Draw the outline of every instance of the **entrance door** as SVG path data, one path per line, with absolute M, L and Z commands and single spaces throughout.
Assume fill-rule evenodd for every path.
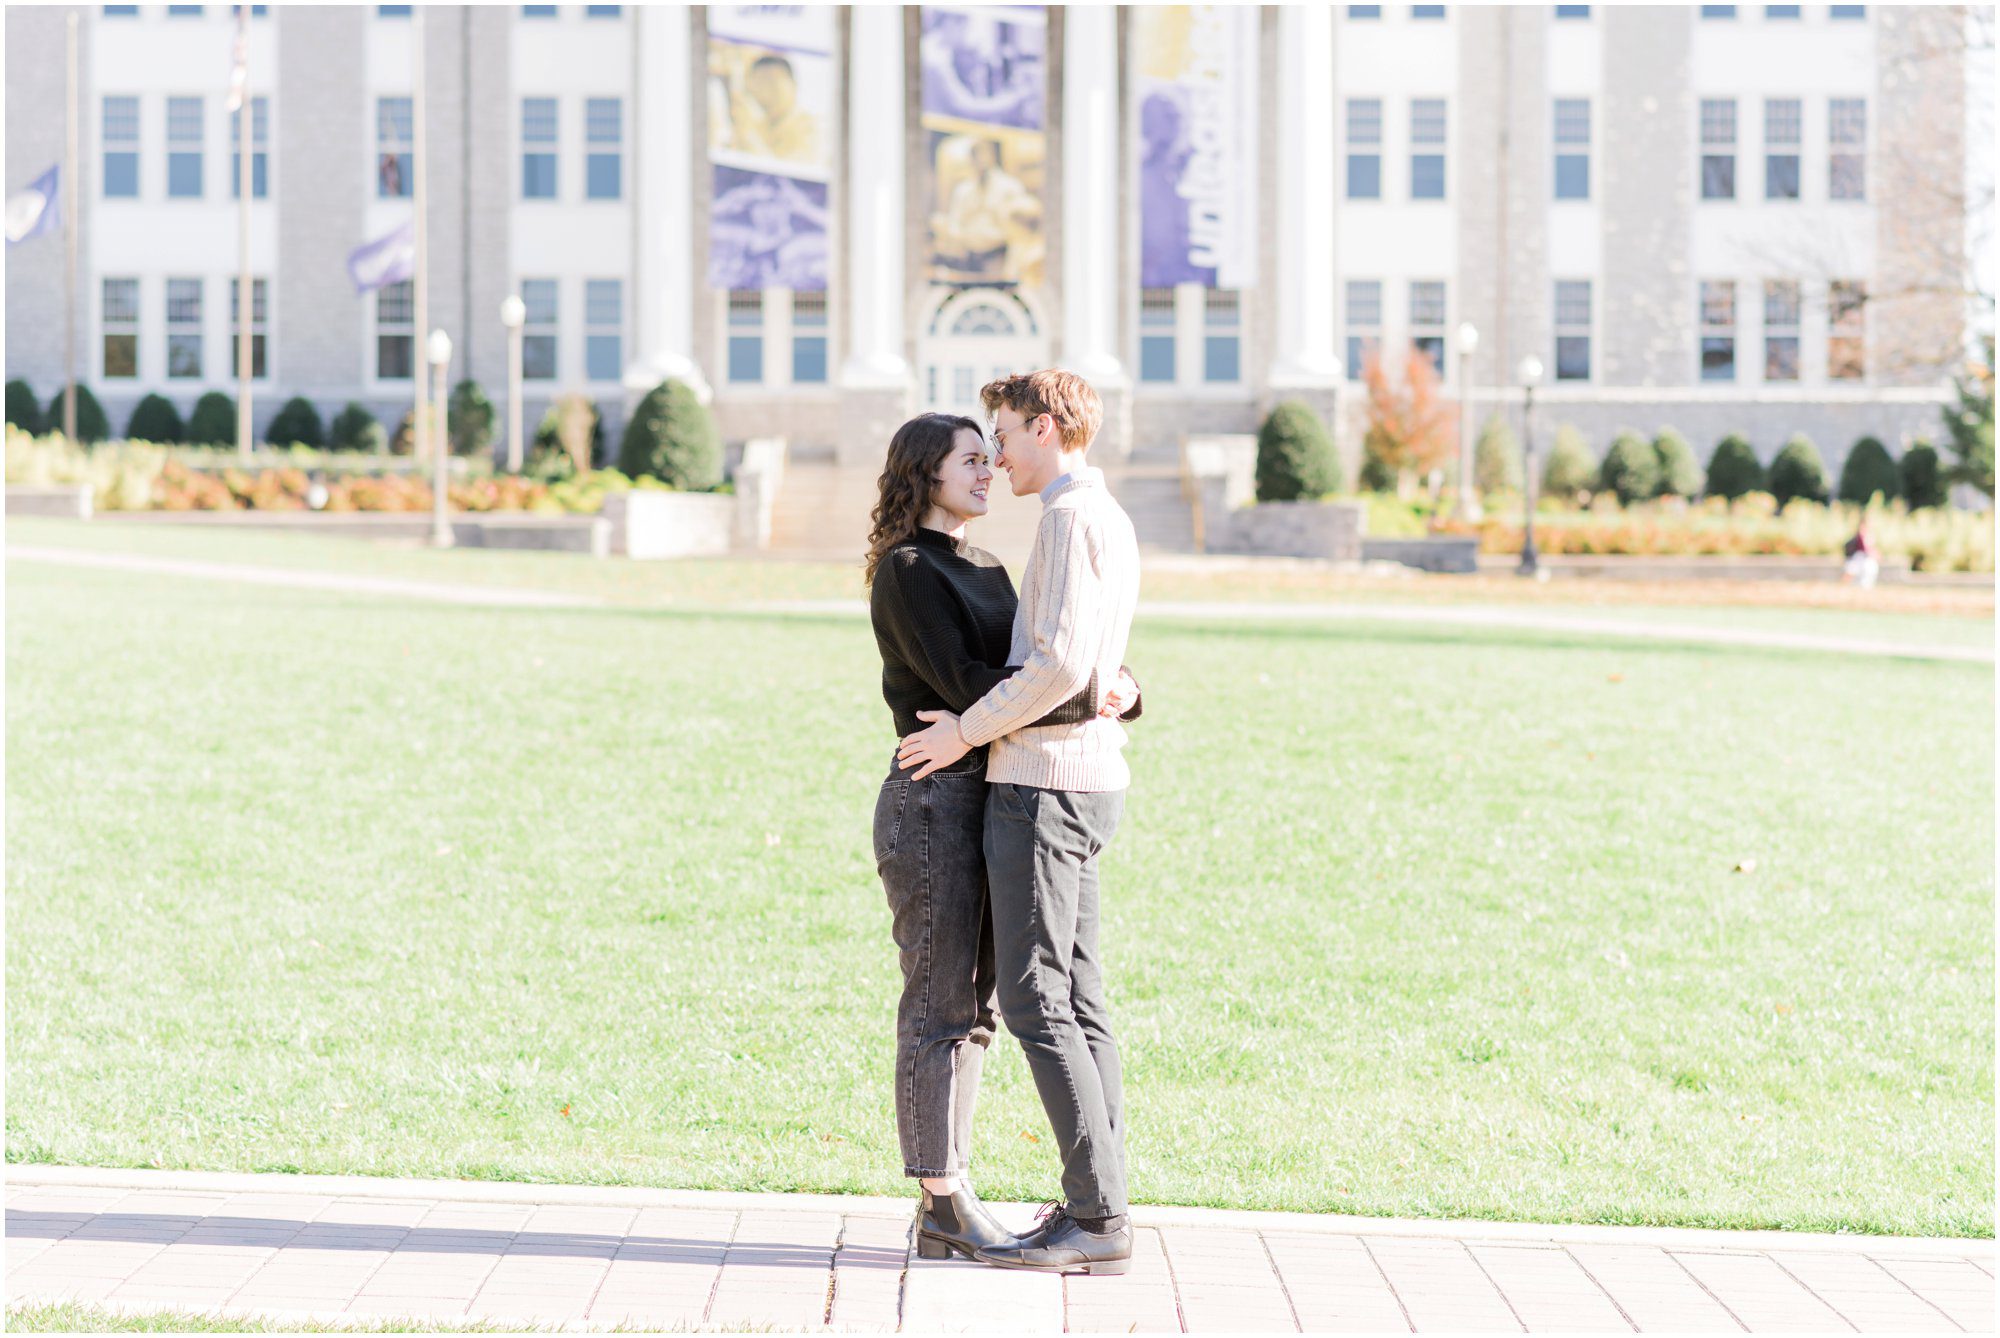
M 981 386 L 998 377 L 1035 370 L 1047 365 L 1048 347 L 1042 324 L 1026 301 L 1013 291 L 976 287 L 944 295 L 926 328 L 922 351 L 918 396 L 926 410 L 963 415 L 984 422 L 986 416 L 977 396 Z

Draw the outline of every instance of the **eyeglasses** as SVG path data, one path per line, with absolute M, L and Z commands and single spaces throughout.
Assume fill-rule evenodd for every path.
M 1003 429 L 996 426 L 991 437 L 999 449 L 1005 449 L 1005 438 L 1007 434 L 1029 426 L 1043 415 L 1037 414 L 1019 423 Z

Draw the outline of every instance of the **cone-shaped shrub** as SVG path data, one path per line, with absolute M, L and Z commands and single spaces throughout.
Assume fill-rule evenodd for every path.
M 1522 485 L 1522 465 L 1519 441 L 1503 416 L 1497 413 L 1490 416 L 1482 427 L 1475 446 L 1475 482 L 1481 494 L 1518 491 Z
M 135 407 L 128 421 L 126 438 L 140 441 L 163 444 L 179 444 L 185 436 L 185 426 L 177 409 L 162 395 L 151 393 L 142 398 Z
M 1337 489 L 1341 481 L 1332 442 L 1319 416 L 1306 403 L 1289 399 L 1275 406 L 1259 428 L 1255 469 L 1256 494 L 1260 501 L 1313 500 Z
M 653 476 L 678 489 L 693 491 L 714 488 L 722 478 L 722 448 L 713 417 L 691 388 L 677 379 L 661 382 L 641 400 L 627 426 L 620 447 L 619 470 L 629 477 Z
M 1825 502 L 1828 497 L 1827 473 L 1821 455 L 1808 437 L 1801 433 L 1793 435 L 1773 460 L 1768 477 L 1768 490 L 1781 508 L 1796 498 Z
M 211 391 L 202 395 L 197 401 L 188 421 L 186 439 L 191 444 L 216 446 L 234 444 L 236 436 L 236 406 L 232 397 L 220 391 Z
M 473 455 L 490 450 L 494 438 L 495 408 L 476 380 L 466 379 L 458 383 L 449 396 L 447 412 L 447 430 L 454 455 Z
M 302 395 L 286 402 L 269 426 L 265 435 L 266 442 L 276 446 L 301 445 L 316 448 L 324 446 L 325 436 L 321 418 L 312 403 Z
M 383 450 L 386 444 L 384 430 L 374 415 L 361 403 L 350 400 L 333 419 L 329 429 L 328 444 L 333 450 L 377 452 Z
M 94 443 L 106 440 L 110 437 L 109 423 L 102 407 L 87 386 L 80 382 L 76 386 L 76 423 L 78 440 L 83 443 Z M 64 424 L 63 411 L 64 391 L 60 386 L 52 396 L 44 416 L 45 431 L 60 433 Z
M 1615 436 L 1600 468 L 1598 490 L 1615 493 L 1622 505 L 1649 499 L 1658 492 L 1660 481 L 1659 459 L 1652 444 L 1636 432 L 1624 429 Z
M 1886 500 L 1892 500 L 1901 495 L 1901 479 L 1894 460 L 1880 441 L 1872 436 L 1857 440 L 1843 464 L 1837 494 L 1840 500 L 1865 505 L 1878 492 Z
M 1668 495 L 1692 499 L 1700 495 L 1705 476 L 1692 447 L 1683 436 L 1671 427 L 1665 427 L 1655 436 L 1653 446 L 1660 473 L 1657 495 Z
M 1947 488 L 1939 453 L 1928 440 L 1917 440 L 1905 451 L 1898 466 L 1904 499 L 1912 509 L 1944 506 L 1947 499 Z
M 5 393 L 5 419 L 6 423 L 38 436 L 43 431 L 43 416 L 41 408 L 30 386 L 24 380 L 14 379 L 6 382 Z
M 1572 424 L 1565 423 L 1558 426 L 1543 474 L 1542 491 L 1551 496 L 1572 499 L 1589 490 L 1596 484 L 1599 471 L 1598 463 L 1579 430 Z
M 1722 439 L 1711 456 L 1707 469 L 1706 494 L 1732 500 L 1765 487 L 1766 472 L 1749 441 L 1733 432 Z

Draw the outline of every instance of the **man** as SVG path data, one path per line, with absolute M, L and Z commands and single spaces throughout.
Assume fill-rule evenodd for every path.
M 1009 659 L 1023 666 L 963 713 L 919 712 L 931 725 L 904 740 L 899 756 L 924 775 L 990 743 L 984 845 L 996 940 L 999 1009 L 1022 1044 L 1062 1155 L 1064 1200 L 1024 1237 L 979 1251 L 981 1260 L 1008 1268 L 1121 1275 L 1131 1266 L 1120 1063 L 1109 1017 L 1098 939 L 1100 921 L 1098 859 L 1119 824 L 1130 773 L 1120 752 L 1126 736 L 1116 720 L 1101 716 L 1072 726 L 1030 723 L 1084 689 L 1114 682 L 1124 656 L 1138 592 L 1139 556 L 1131 523 L 1085 455 L 1104 418 L 1101 402 L 1087 382 L 1072 373 L 1051 370 L 997 380 L 982 388 L 982 400 L 993 419 L 998 458 L 1017 497 L 1039 493 L 1044 509 L 1023 578 Z

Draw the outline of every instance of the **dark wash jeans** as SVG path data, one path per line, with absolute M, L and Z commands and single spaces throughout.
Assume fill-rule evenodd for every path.
M 1093 1217 L 1121 1214 L 1128 1208 L 1120 1057 L 1111 1027 L 1098 942 L 1100 918 L 1098 858 L 1116 831 L 1124 806 L 1124 792 L 1071 792 L 1010 783 L 990 785 L 983 837 L 997 947 L 999 1008 L 1008 1029 L 1020 1040 L 1059 1147 L 1065 1199 L 1078 1215 Z
M 874 816 L 874 852 L 890 908 L 904 984 L 898 1009 L 895 1103 L 905 1174 L 911 1177 L 941 1177 L 966 1174 L 974 1110 L 985 1052 L 994 1034 L 994 946 L 982 836 L 987 797 L 986 750 L 980 747 L 951 767 L 919 781 L 907 769 L 893 769 L 881 788 Z

